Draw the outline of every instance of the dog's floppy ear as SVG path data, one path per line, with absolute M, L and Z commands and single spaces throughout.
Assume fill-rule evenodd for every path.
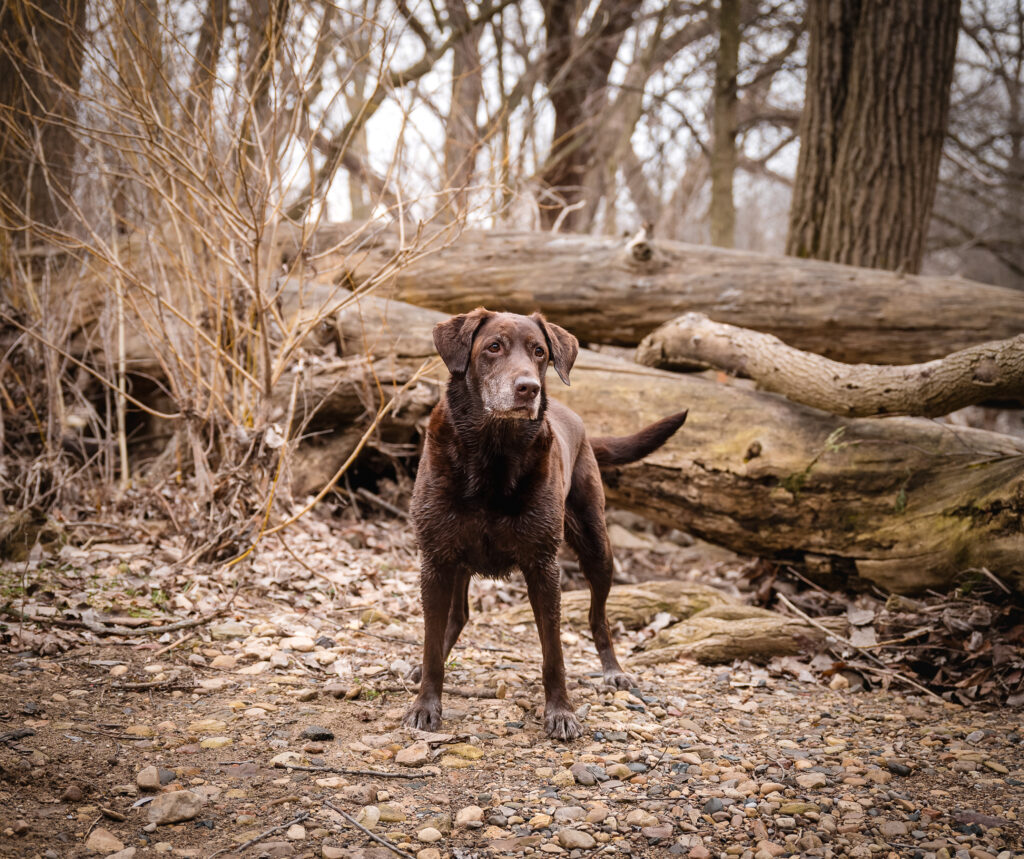
M 468 367 L 470 354 L 475 333 L 483 322 L 495 314 L 481 307 L 479 307 L 469 313 L 457 315 L 436 325 L 433 330 L 433 338 L 436 349 L 447 367 L 452 374 L 464 374 Z
M 533 313 L 530 318 L 536 322 L 544 333 L 551 356 L 551 362 L 557 374 L 564 384 L 570 385 L 569 373 L 578 355 L 579 345 L 577 338 L 561 327 L 545 320 L 541 313 Z

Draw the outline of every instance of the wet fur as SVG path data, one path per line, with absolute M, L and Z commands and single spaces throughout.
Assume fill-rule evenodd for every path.
M 547 398 L 543 377 L 549 361 L 566 384 L 579 347 L 574 337 L 537 314 L 528 317 L 477 310 L 438 324 L 434 340 L 452 375 L 445 395 L 431 415 L 413 496 L 412 517 L 422 555 L 421 586 L 425 631 L 420 691 L 405 717 L 406 725 L 425 730 L 439 729 L 444 664 L 468 617 L 468 585 L 473 574 L 504 578 L 521 569 L 526 581 L 542 646 L 546 733 L 556 739 L 573 739 L 583 733 L 568 700 L 560 638 L 560 570 L 556 558 L 563 537 L 575 551 L 592 593 L 590 622 L 606 681 L 621 688 L 635 685 L 616 660 L 604 611 L 612 577 L 612 556 L 605 525 L 604 496 L 597 463 L 618 464 L 634 461 L 660 446 L 684 422 L 685 412 L 665 419 L 631 437 L 587 440 L 581 419 L 568 408 Z M 539 378 L 539 406 L 536 419 L 498 414 L 485 400 L 494 390 L 535 373 Z M 486 343 L 500 340 L 507 355 L 486 355 Z M 539 341 L 547 350 L 543 360 L 535 354 Z

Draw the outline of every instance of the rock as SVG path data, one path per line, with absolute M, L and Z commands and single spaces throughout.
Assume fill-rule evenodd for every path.
M 407 816 L 402 809 L 387 803 L 382 803 L 379 807 L 380 821 L 386 823 L 395 823 L 404 822 Z
M 101 853 L 105 855 L 123 850 L 125 846 L 114 834 L 105 828 L 101 827 L 96 827 L 89 835 L 85 843 L 85 848 L 96 853 Z
M 795 780 L 800 787 L 807 790 L 819 788 L 827 786 L 827 777 L 822 773 L 803 773 L 795 777 Z
M 211 749 L 219 749 L 231 745 L 233 742 L 232 738 L 225 736 L 211 736 L 203 739 L 200 743 L 200 748 Z
M 461 808 L 456 814 L 455 819 L 456 827 L 465 827 L 472 823 L 483 823 L 484 815 L 483 809 L 479 806 L 472 805 Z
M 313 650 L 315 646 L 315 642 L 307 636 L 290 636 L 282 639 L 280 643 L 281 648 L 298 652 L 309 652 Z
M 657 826 L 660 822 L 656 816 L 643 809 L 632 809 L 626 816 L 625 820 L 629 825 L 643 827 Z
M 759 793 L 762 797 L 774 792 L 784 792 L 785 786 L 777 782 L 768 781 L 763 783 L 762 783 L 759 789 Z
M 347 850 L 344 848 L 332 845 L 323 844 L 321 847 L 321 856 L 325 859 L 343 859 L 347 854 Z
M 290 766 L 303 766 L 303 760 L 300 754 L 294 751 L 285 751 L 272 757 L 270 761 L 271 766 L 278 768 L 286 768 Z
M 300 737 L 304 739 L 316 741 L 330 741 L 335 739 L 335 734 L 330 730 L 320 726 L 315 725 L 311 725 L 302 730 Z
M 712 854 L 710 852 L 703 844 L 698 844 L 690 848 L 688 855 L 691 859 L 711 859 Z
M 886 765 L 889 770 L 896 775 L 904 777 L 911 775 L 912 770 L 909 766 L 894 760 L 886 760 Z
M 641 828 L 641 834 L 650 841 L 660 841 L 671 837 L 673 831 L 673 827 L 671 823 L 663 823 L 658 825 L 645 827 Z
M 441 852 L 436 848 L 423 848 L 417 852 L 416 859 L 441 859 Z
M 210 667 L 216 669 L 229 670 L 233 670 L 237 665 L 238 660 L 236 656 L 224 654 L 221 654 L 214 658 L 210 663 Z
M 430 748 L 426 742 L 419 741 L 411 745 L 398 751 L 395 757 L 395 762 L 401 766 L 410 767 L 421 767 L 429 761 Z
M 905 822 L 892 820 L 884 820 L 879 825 L 879 832 L 887 838 L 896 838 L 906 836 L 908 832 L 908 828 Z
M 190 733 L 197 734 L 219 734 L 225 731 L 227 727 L 226 723 L 222 720 L 218 719 L 203 719 L 194 721 L 188 725 L 187 729 Z
M 443 837 L 441 832 L 437 829 L 433 827 L 425 827 L 417 832 L 416 835 L 417 839 L 426 843 L 432 843 L 438 841 Z
M 579 806 L 564 806 L 555 810 L 554 818 L 556 821 L 564 823 L 584 819 L 587 813 L 585 809 Z
M 361 824 L 367 829 L 371 831 L 375 829 L 380 820 L 381 815 L 378 807 L 374 805 L 366 805 L 358 813 L 356 819 Z
M 483 757 L 484 753 L 482 749 L 469 743 L 457 743 L 443 747 L 445 752 L 468 760 L 477 760 Z
M 134 859 L 137 851 L 137 848 L 133 846 L 129 846 L 124 849 L 113 854 L 108 855 L 105 859 Z
M 83 791 L 79 785 L 73 783 L 66 786 L 60 797 L 61 801 L 73 803 L 81 802 L 84 797 Z
M 148 817 L 150 822 L 160 825 L 185 821 L 195 818 L 205 804 L 205 799 L 198 794 L 191 791 L 174 791 L 158 795 L 148 807 Z
M 708 814 L 713 814 L 724 809 L 724 805 L 721 799 L 717 797 L 710 797 L 703 805 L 703 811 Z
M 576 780 L 572 772 L 567 769 L 561 769 L 552 776 L 551 781 L 552 784 L 558 787 L 570 787 L 575 786 Z
M 210 633 L 214 639 L 222 639 L 247 637 L 250 633 L 250 628 L 248 624 L 235 621 L 228 621 L 210 626 Z
M 571 773 L 578 784 L 586 786 L 592 786 L 596 784 L 597 780 L 593 772 L 583 763 L 574 763 L 570 769 Z
M 136 780 L 137 786 L 143 790 L 159 790 L 163 783 L 160 778 L 159 772 L 157 766 L 147 766 L 138 773 Z
M 286 832 L 286 836 L 289 840 L 296 841 L 304 840 L 306 837 L 306 829 L 300 824 L 296 823 L 289 827 Z
M 562 847 L 569 850 L 578 849 L 590 850 L 596 845 L 596 841 L 593 836 L 586 832 L 579 830 L 567 828 L 563 828 L 557 833 L 556 838 L 558 844 Z
M 552 816 L 545 813 L 539 813 L 532 816 L 528 823 L 529 826 L 532 830 L 545 829 L 551 825 L 552 821 Z

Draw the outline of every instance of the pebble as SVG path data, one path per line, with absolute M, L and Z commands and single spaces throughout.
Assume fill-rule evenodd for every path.
M 300 737 L 304 739 L 316 741 L 330 741 L 335 739 L 335 734 L 327 728 L 315 725 L 311 725 L 302 730 Z
M 395 762 L 401 766 L 410 767 L 421 767 L 429 761 L 430 748 L 426 742 L 420 741 L 398 751 L 395 757 Z
M 286 836 L 289 840 L 296 841 L 304 840 L 306 837 L 306 829 L 300 824 L 296 823 L 289 827 L 286 832 Z
M 594 837 L 588 833 L 583 831 L 569 828 L 563 828 L 557 833 L 556 838 L 558 845 L 566 849 L 580 849 L 589 850 L 593 848 L 597 843 Z
M 415 833 L 417 838 L 420 842 L 431 843 L 438 841 L 443 837 L 441 832 L 436 828 L 427 826 Z
M 596 784 L 597 780 L 593 772 L 583 763 L 576 763 L 571 766 L 570 771 L 577 783 L 584 786 L 592 786 Z
M 826 787 L 828 782 L 826 776 L 822 773 L 806 773 L 795 776 L 795 780 L 800 787 L 807 790 Z
M 150 822 L 159 825 L 174 823 L 190 820 L 197 816 L 205 804 L 205 799 L 200 795 L 191 791 L 174 791 L 158 795 L 148 806 L 148 818 Z
M 436 848 L 430 847 L 432 848 L 424 848 L 418 851 L 416 855 L 416 859 L 442 859 L 442 853 Z
M 95 827 L 86 839 L 85 846 L 87 849 L 97 853 L 108 854 L 117 852 L 125 849 L 125 845 L 111 832 L 107 829 L 103 827 Z
M 315 642 L 307 636 L 292 636 L 281 639 L 280 646 L 284 649 L 300 652 L 309 652 L 313 650 L 315 646 Z
M 461 827 L 466 827 L 472 824 L 482 823 L 484 819 L 484 813 L 482 807 L 475 805 L 470 805 L 460 809 L 456 814 L 455 819 L 455 825 Z
M 66 786 L 60 796 L 61 801 L 74 803 L 81 802 L 84 797 L 82 789 L 79 785 L 73 783 Z

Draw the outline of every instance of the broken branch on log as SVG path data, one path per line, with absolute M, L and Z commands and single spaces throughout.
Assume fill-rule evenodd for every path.
M 846 364 L 793 348 L 772 335 L 713 321 L 702 313 L 687 313 L 665 324 L 644 339 L 637 350 L 636 360 L 643 365 L 667 369 L 688 368 L 693 364 L 706 365 L 755 380 L 759 387 L 821 410 L 850 417 L 894 415 L 940 416 L 969 405 L 995 400 L 1019 400 L 1024 397 L 1024 335 L 968 348 L 926 363 L 907 365 Z

